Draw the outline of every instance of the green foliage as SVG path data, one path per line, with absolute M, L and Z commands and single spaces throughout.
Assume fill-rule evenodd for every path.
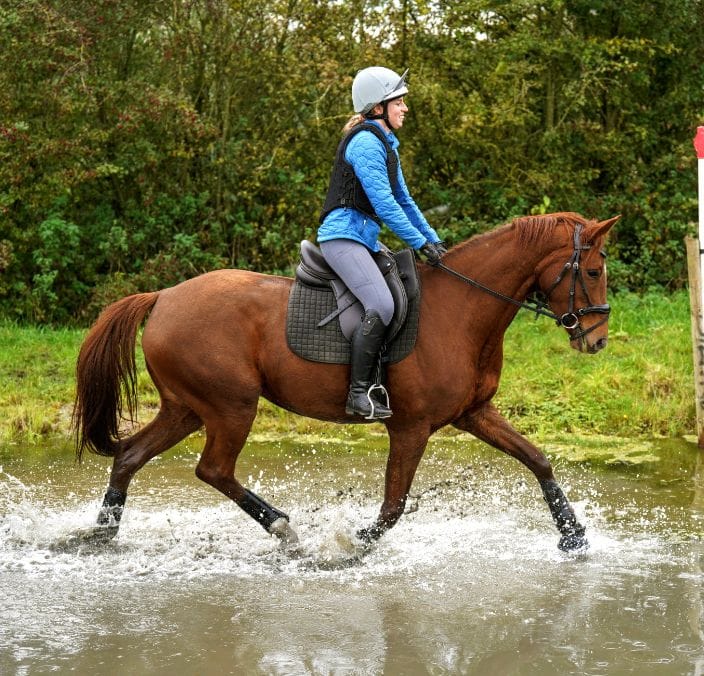
M 522 312 L 509 329 L 506 341 L 504 371 L 496 402 L 500 410 L 524 432 L 531 435 L 548 436 L 556 431 L 570 434 L 584 432 L 612 435 L 678 436 L 694 430 L 694 382 L 690 334 L 688 297 L 683 291 L 670 296 L 659 293 L 649 293 L 642 296 L 626 293 L 618 294 L 611 298 L 612 312 L 609 322 L 609 341 L 606 349 L 595 355 L 585 355 L 566 348 L 566 335 L 548 322 L 537 321 Z
M 32 258 L 36 271 L 32 279 L 31 299 L 34 307 L 34 319 L 41 321 L 56 319 L 64 319 L 60 313 L 65 313 L 65 308 L 73 304 L 64 297 L 68 294 L 79 296 L 84 287 L 78 274 L 80 259 L 80 233 L 77 225 L 67 221 L 56 215 L 50 215 L 38 228 L 38 247 L 33 252 Z M 57 315 L 48 315 L 43 313 L 53 310 Z
M 186 234 L 181 232 L 174 234 L 172 240 L 166 244 L 165 249 L 145 262 L 140 271 L 129 274 L 119 270 L 112 272 L 104 277 L 93 289 L 90 300 L 84 310 L 86 319 L 93 320 L 105 306 L 127 295 L 151 290 L 165 286 L 172 286 L 209 270 L 225 267 L 227 262 L 202 248 L 197 234 Z
M 690 141 L 704 109 L 704 44 L 700 39 L 704 23 L 700 0 L 550 0 L 356 1 L 194 0 L 189 3 L 92 0 L 6 0 L 0 12 L 0 315 L 36 321 L 88 321 L 101 303 L 128 289 L 165 286 L 212 267 L 227 265 L 266 271 L 290 271 L 300 239 L 314 236 L 336 143 L 350 111 L 349 89 L 356 70 L 372 63 L 411 69 L 410 115 L 401 134 L 404 173 L 422 208 L 447 206 L 430 217 L 444 237 L 453 243 L 522 214 L 569 210 L 600 219 L 623 213 L 610 245 L 610 280 L 616 289 L 642 291 L 652 287 L 680 288 L 686 280 L 681 241 L 696 219 L 696 164 Z
M 694 383 L 687 293 L 681 291 L 673 294 L 618 294 L 611 299 L 613 309 L 609 323 L 609 344 L 605 350 L 593 356 L 571 350 L 566 332 L 545 319 L 535 320 L 530 313 L 521 312 L 506 333 L 504 371 L 495 403 L 517 429 L 535 439 L 577 439 L 582 435 L 601 435 L 609 440 L 609 452 L 614 452 L 614 437 L 633 438 L 674 437 L 695 433 Z M 75 386 L 73 371 L 84 330 L 27 327 L 0 321 L 0 439 L 28 440 L 47 434 L 67 435 Z M 335 426 L 295 416 L 262 400 L 257 425 L 258 434 L 268 431 L 276 435 L 316 431 L 324 435 L 341 434 L 364 437 L 382 432 L 380 426 Z M 140 361 L 138 377 L 139 398 L 142 408 L 139 418 L 142 423 L 151 419 L 160 401 L 138 350 Z M 113 278 L 115 288 L 126 279 L 116 274 Z M 448 427 L 442 434 L 456 433 Z

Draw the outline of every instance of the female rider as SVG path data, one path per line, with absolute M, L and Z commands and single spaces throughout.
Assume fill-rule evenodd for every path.
M 372 255 L 382 249 L 378 236 L 382 222 L 411 247 L 421 252 L 430 264 L 437 264 L 446 250 L 436 232 L 427 222 L 410 195 L 402 173 L 397 149 L 399 144 L 394 132 L 401 128 L 408 109 L 403 98 L 408 91 L 406 83 L 407 69 L 401 76 L 386 67 L 369 67 L 358 72 L 352 84 L 352 97 L 355 114 L 344 127 L 345 134 L 338 147 L 317 236 L 323 256 L 363 306 L 364 314 L 351 339 L 351 376 L 345 413 L 372 419 L 388 418 L 393 413 L 387 405 L 370 396 L 373 374 L 386 331 L 394 312 L 394 303 L 387 285 Z

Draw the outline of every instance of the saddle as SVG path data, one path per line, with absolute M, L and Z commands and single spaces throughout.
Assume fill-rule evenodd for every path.
M 289 298 L 286 331 L 288 345 L 293 352 L 310 361 L 344 364 L 350 363 L 350 340 L 364 313 L 361 304 L 326 262 L 319 248 L 305 239 L 301 243 L 300 260 Z M 372 255 L 382 273 L 394 300 L 395 312 L 387 332 L 385 348 L 382 353 L 382 362 L 394 363 L 406 357 L 412 350 L 416 342 L 420 301 L 420 287 L 413 251 L 408 248 L 397 252 L 381 251 Z

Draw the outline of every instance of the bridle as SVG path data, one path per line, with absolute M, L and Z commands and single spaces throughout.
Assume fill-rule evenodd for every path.
M 440 262 L 435 266 L 472 286 L 496 298 L 532 312 L 537 316 L 545 316 L 554 320 L 558 326 L 562 326 L 569 332 L 571 340 L 580 340 L 597 328 L 607 322 L 610 312 L 610 304 L 593 304 L 591 300 L 585 283 L 580 265 L 581 252 L 591 249 L 591 244 L 581 244 L 583 225 L 578 223 L 574 228 L 573 241 L 573 253 L 547 291 L 537 290 L 523 302 L 496 291 L 454 270 Z M 546 309 L 551 295 L 565 278 L 570 272 L 570 283 L 568 307 L 564 314 L 558 315 Z M 604 314 L 602 319 L 587 329 L 582 328 L 580 319 L 590 314 Z M 578 283 L 587 301 L 587 306 L 575 310 L 575 296 Z M 600 251 L 601 255 L 605 257 L 605 251 Z

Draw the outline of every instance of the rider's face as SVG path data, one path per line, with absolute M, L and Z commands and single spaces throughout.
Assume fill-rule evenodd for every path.
M 388 102 L 387 105 L 387 115 L 389 123 L 388 126 L 385 120 L 380 121 L 388 131 L 393 130 L 397 130 L 402 127 L 408 108 L 406 105 L 403 96 Z M 378 104 L 372 111 L 374 114 L 381 115 L 383 111 L 383 107 L 382 104 Z
M 394 131 L 402 127 L 408 108 L 405 103 L 404 98 L 400 97 L 389 102 L 387 108 L 387 112 L 390 125 Z

